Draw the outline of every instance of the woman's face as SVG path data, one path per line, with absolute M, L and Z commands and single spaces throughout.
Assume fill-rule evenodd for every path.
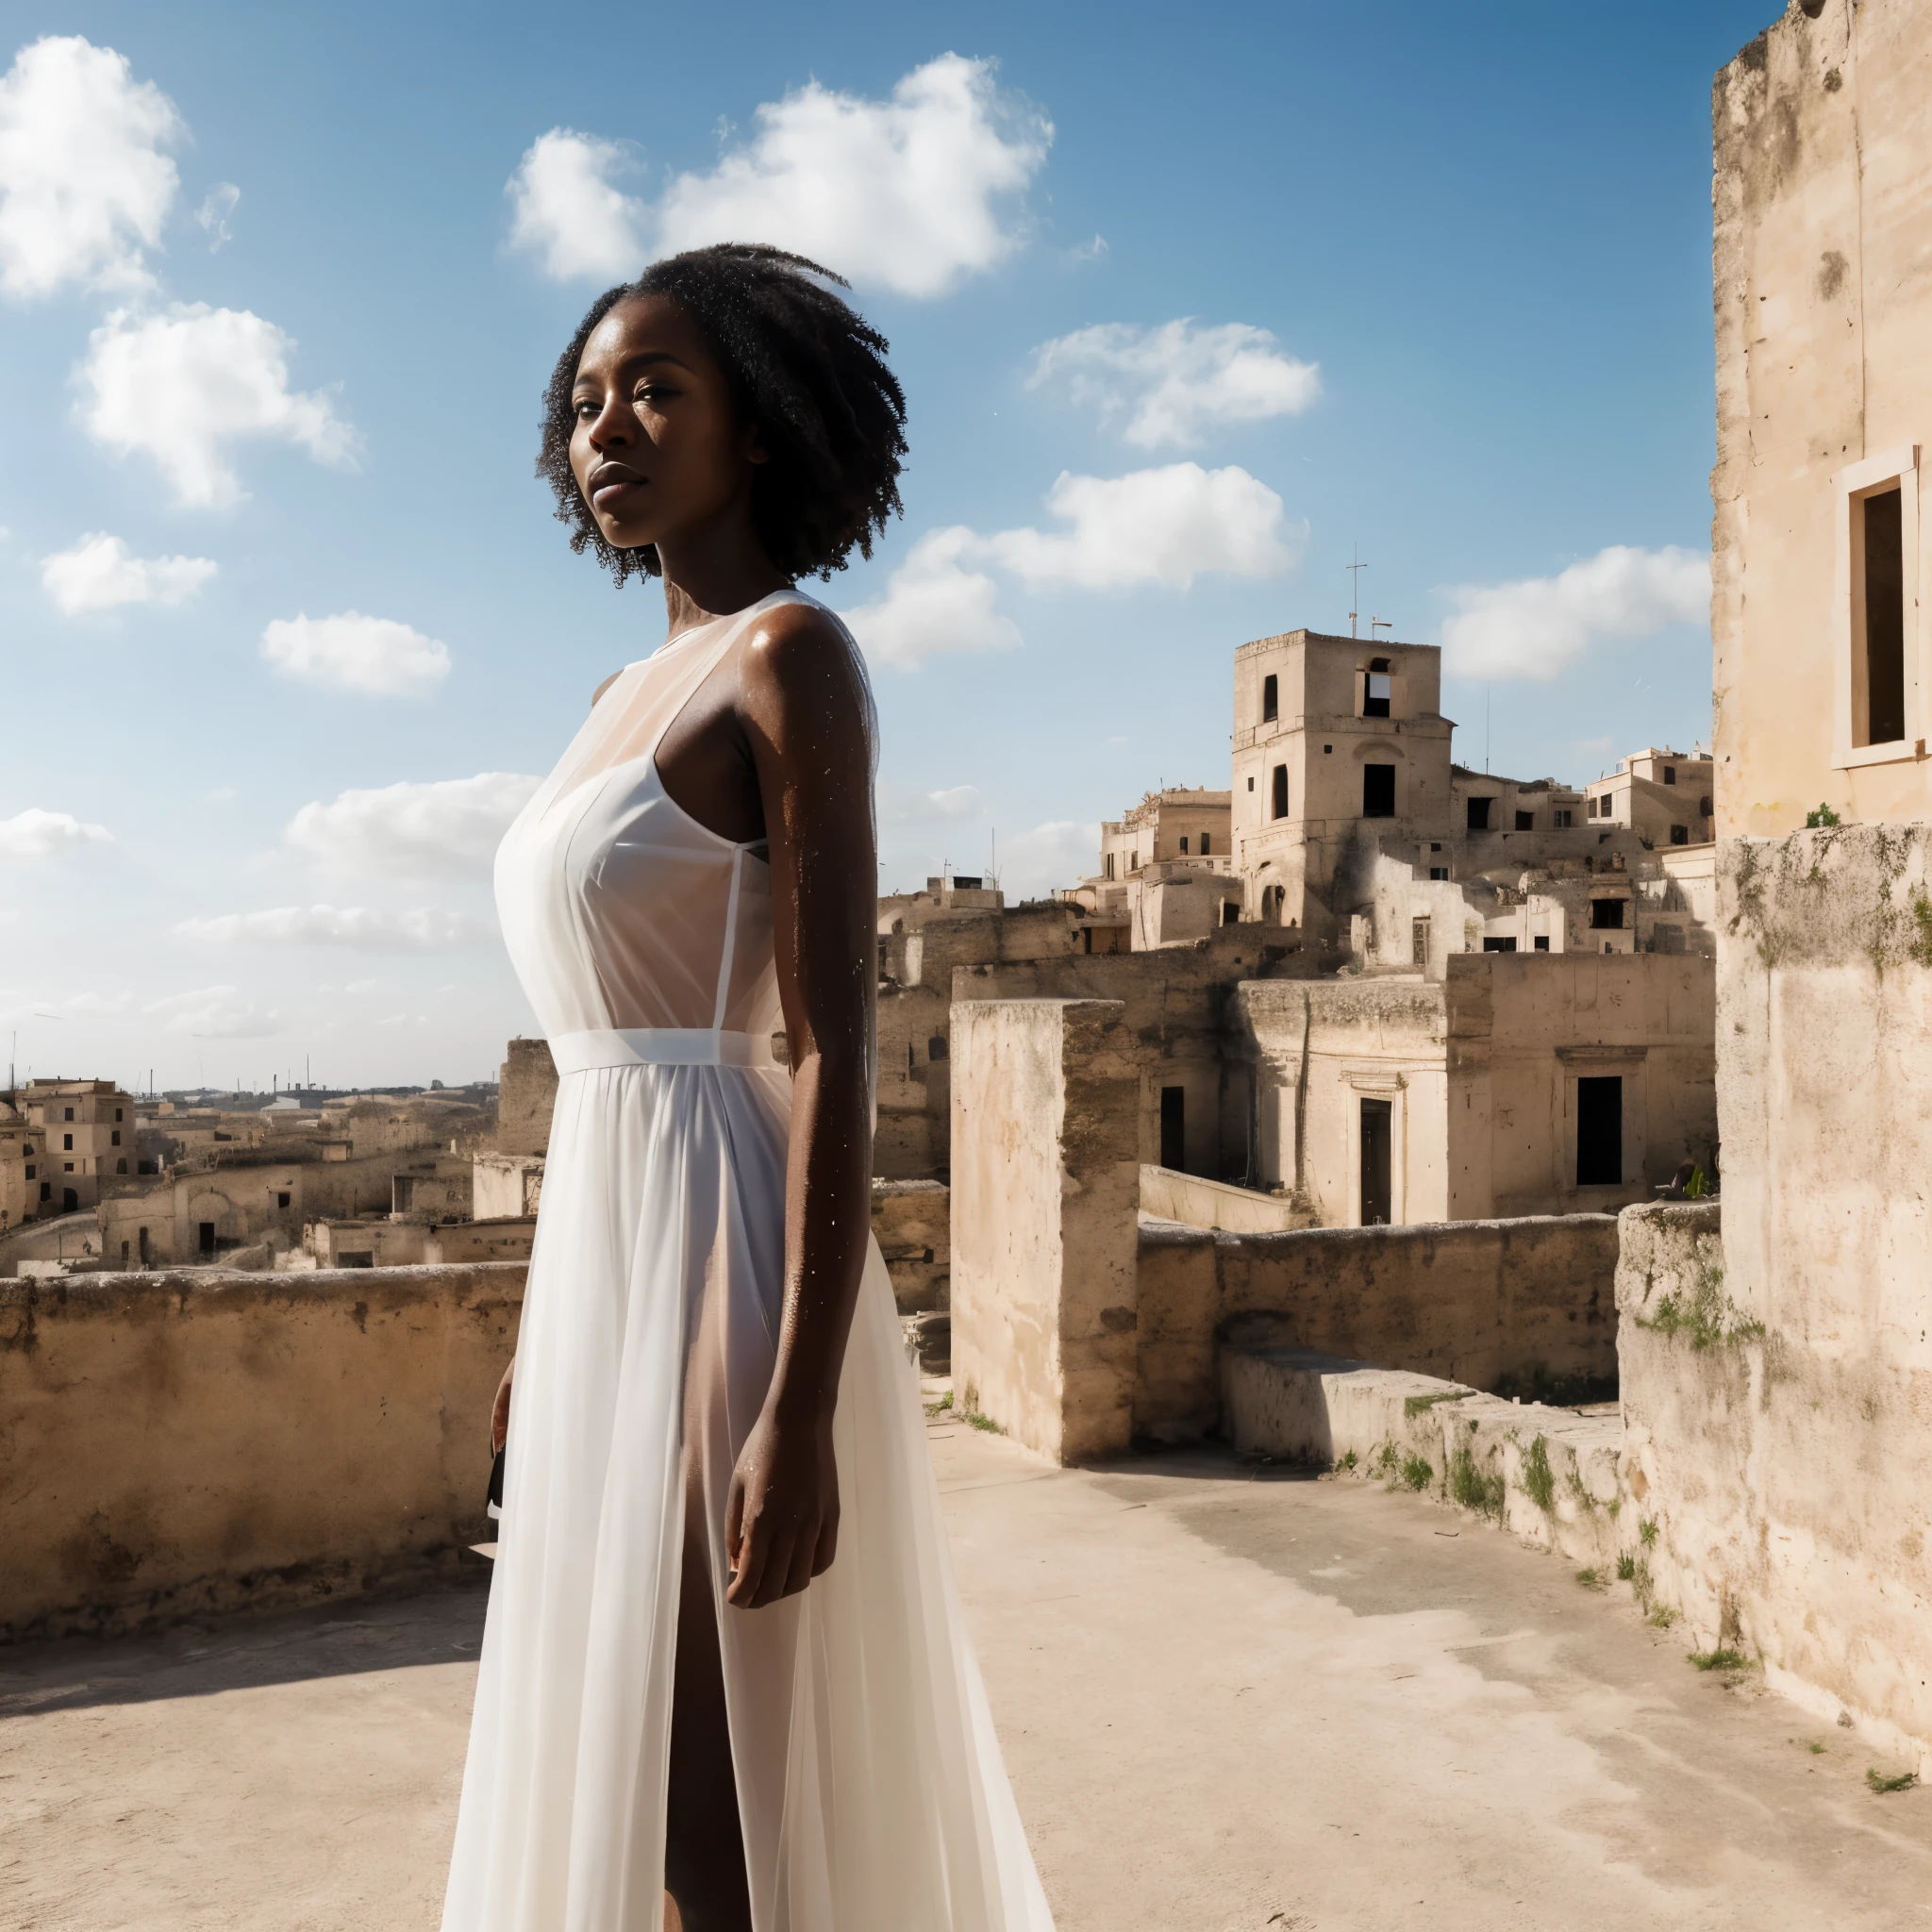
M 584 345 L 573 393 L 572 468 L 606 541 L 622 550 L 664 542 L 712 525 L 748 497 L 753 465 L 765 460 L 753 427 L 739 424 L 725 375 L 695 325 L 675 304 L 658 295 L 622 300 L 599 324 Z

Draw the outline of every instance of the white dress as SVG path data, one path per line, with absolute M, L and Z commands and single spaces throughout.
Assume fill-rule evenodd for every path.
M 689 1376 L 753 1921 L 758 1932 L 1052 1932 L 957 1600 L 917 1391 L 877 1244 L 869 1244 L 833 1424 L 841 1507 L 837 1560 L 803 1592 L 751 1611 L 724 1604 L 724 1517 L 731 1472 L 768 1388 L 781 1312 L 790 1080 L 769 1047 L 778 1018 L 767 865 L 691 818 L 662 790 L 654 757 L 661 733 L 760 611 L 799 595 L 788 591 L 682 635 L 620 675 L 504 841 L 495 861 L 498 908 L 509 954 L 548 1037 L 560 1076 L 513 1381 L 503 1511 L 442 1932 L 660 1932 L 671 1702 L 685 1508 L 678 1471 Z

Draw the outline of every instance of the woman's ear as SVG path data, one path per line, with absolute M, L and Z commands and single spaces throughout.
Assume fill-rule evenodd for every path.
M 748 425 L 744 432 L 745 459 L 752 464 L 762 464 L 769 461 L 769 453 L 762 444 L 758 425 L 755 423 Z

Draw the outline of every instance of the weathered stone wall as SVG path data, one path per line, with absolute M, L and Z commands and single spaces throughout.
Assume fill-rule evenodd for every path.
M 541 1156 L 546 1152 L 558 1079 L 547 1041 L 518 1038 L 509 1041 L 500 1071 L 496 1151 L 502 1154 Z
M 1721 846 L 1718 1070 L 1724 1171 L 1722 1243 L 1713 1208 L 1649 1208 L 1625 1213 L 1619 1291 L 1624 1397 L 1631 1426 L 1632 1482 L 1658 1528 L 1658 1586 L 1701 1636 L 1761 1655 L 1773 1681 L 1827 1715 L 1844 1709 L 1882 1745 L 1911 1738 L 1932 1773 L 1932 1506 L 1920 1473 L 1932 1457 L 1932 828 L 1891 824 L 1798 832 L 1779 841 L 1729 840 Z
M 1147 1222 L 1139 1230 L 1135 1431 L 1167 1438 L 1203 1433 L 1218 1422 L 1217 1347 L 1226 1339 L 1313 1350 L 1453 1380 L 1490 1393 L 1582 1397 L 1607 1390 L 1617 1371 L 1617 1221 L 1609 1216 L 1575 1216 L 1236 1236 Z
M 1921 821 L 1932 813 L 1932 766 L 1916 745 L 1932 735 L 1932 546 L 1919 527 L 1905 530 L 1907 563 L 1917 550 L 1917 580 L 1906 585 L 1906 734 L 1895 755 L 1881 762 L 1844 761 L 1834 739 L 1849 743 L 1849 599 L 1839 554 L 1848 508 L 1836 479 L 1840 469 L 1902 451 L 1924 501 L 1924 447 L 1932 441 L 1932 258 L 1925 210 L 1932 202 L 1932 140 L 1924 111 L 1932 93 L 1932 5 L 1925 0 L 1812 0 L 1794 6 L 1718 75 L 1713 92 L 1717 459 L 1712 475 L 1718 835 L 1778 835 L 1804 825 L 1807 809 L 1827 802 L 1850 821 Z
M 1031 1448 L 1062 1462 L 1121 1452 L 1128 1446 L 1133 1402 L 1138 1160 L 1135 1129 L 1140 1058 L 1117 1001 L 959 1002 L 953 1009 L 952 1356 L 954 1384 L 962 1407 L 985 1415 Z
M 1143 1164 L 1141 1173 L 1140 1210 L 1145 1216 L 1197 1228 L 1219 1228 L 1237 1233 L 1276 1232 L 1309 1226 L 1313 1219 L 1307 1208 L 1291 1197 L 1212 1181 L 1159 1166 Z
M 133 1630 L 204 1613 L 311 1601 L 454 1572 L 461 1547 L 487 1535 L 490 1403 L 515 1343 L 525 1270 L 521 1264 L 278 1275 L 100 1275 L 51 1285 L 0 1283 L 0 1640 Z
M 949 1306 L 951 1261 L 950 1193 L 947 1188 L 931 1180 L 874 1180 L 872 1187 L 872 1225 L 892 1282 L 896 1306 L 902 1315 L 945 1310 Z

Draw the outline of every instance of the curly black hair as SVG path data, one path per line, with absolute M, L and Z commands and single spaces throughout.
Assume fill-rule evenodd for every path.
M 905 394 L 884 360 L 890 344 L 830 287 L 848 287 L 842 278 L 803 257 L 762 244 L 724 243 L 686 252 L 652 264 L 637 280 L 610 289 L 592 304 L 559 359 L 545 391 L 537 474 L 550 483 L 574 552 L 592 551 L 617 582 L 661 574 L 655 545 L 618 550 L 605 540 L 578 487 L 569 460 L 575 416 L 572 399 L 582 351 L 591 332 L 617 303 L 639 296 L 661 296 L 674 302 L 695 321 L 725 373 L 742 420 L 755 423 L 768 459 L 754 475 L 752 505 L 756 527 L 772 561 L 788 578 L 829 575 L 844 565 L 853 547 L 870 558 L 874 538 L 902 508 L 897 480 L 907 450 Z

